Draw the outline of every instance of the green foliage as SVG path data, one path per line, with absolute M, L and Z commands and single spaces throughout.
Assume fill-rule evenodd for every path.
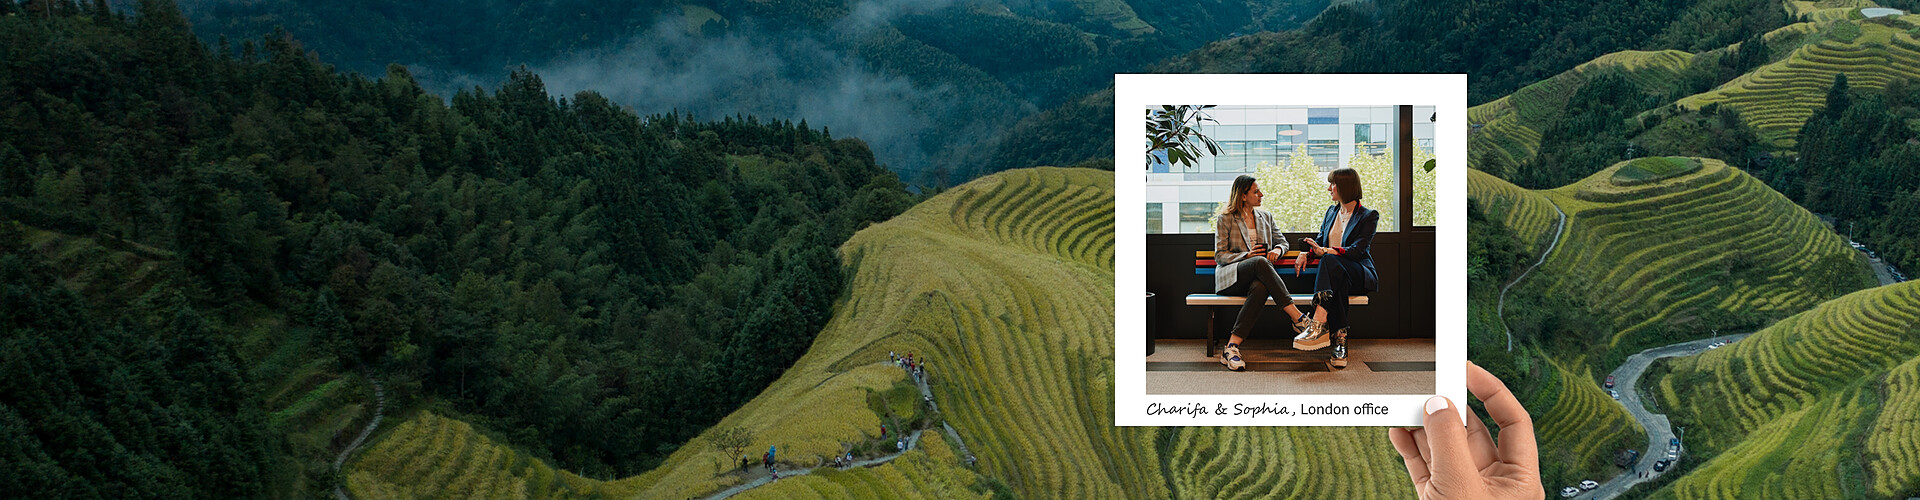
M 1522 164 L 1511 178 L 1515 184 L 1530 188 L 1543 189 L 1568 184 L 1636 154 L 1629 140 L 1635 134 L 1638 124 L 1630 119 L 1634 114 L 1657 105 L 1658 98 L 1641 92 L 1637 84 L 1618 71 L 1604 71 L 1590 79 L 1573 94 L 1556 120 L 1543 129 L 1537 155 Z
M 1920 133 L 1905 124 L 1910 120 L 1920 119 L 1920 86 L 1896 80 L 1879 92 L 1852 90 L 1843 74 L 1834 78 L 1825 104 L 1803 127 L 1798 146 L 1799 162 L 1776 170 L 1773 184 L 1811 209 L 1837 217 L 1836 226 L 1852 232 L 1858 240 L 1883 253 L 1900 269 L 1920 269 L 1920 261 L 1911 250 L 1910 219 L 1894 213 L 1907 207 L 1900 201 L 1904 194 L 1920 188 L 1920 145 L 1912 142 Z
M 1164 162 L 1190 168 L 1202 155 L 1203 146 L 1206 155 L 1218 155 L 1220 151 L 1218 144 L 1211 138 L 1201 133 L 1199 129 L 1204 123 L 1214 121 L 1207 112 L 1213 105 L 1163 105 L 1158 109 L 1146 109 L 1147 148 L 1145 154 L 1145 162 L 1148 168 L 1163 161 L 1154 156 L 1157 151 L 1166 154 Z
M 1513 231 L 1504 224 L 1491 220 L 1483 209 L 1484 205 L 1470 196 L 1467 203 L 1468 233 L 1468 278 L 1474 286 L 1496 287 L 1532 263 L 1531 257 Z
M 119 485 L 182 486 L 182 496 L 234 497 L 288 484 L 325 485 L 334 433 L 368 417 L 366 408 L 347 410 L 365 391 L 340 391 L 341 373 L 364 372 L 389 383 L 390 408 L 433 399 L 559 466 L 597 475 L 642 471 L 756 393 L 803 353 L 845 290 L 836 248 L 858 229 L 892 217 L 916 201 L 863 143 L 799 123 L 736 116 L 705 123 L 680 114 L 639 116 L 591 92 L 555 99 L 531 71 L 514 71 L 497 92 L 463 91 L 445 101 L 424 92 L 404 67 L 391 66 L 380 79 L 335 72 L 283 33 L 244 43 L 242 57 L 201 47 L 168 2 L 142 2 L 132 16 L 87 16 L 70 4 L 51 3 L 52 15 L 0 16 L 0 50 L 11 67 L 0 79 L 0 213 L 56 248 L 97 260 L 13 252 L 23 266 L 46 260 L 81 294 L 69 301 L 98 318 L 74 327 L 128 349 L 153 349 L 154 339 L 186 342 L 157 352 L 191 354 L 164 378 L 128 374 L 148 395 L 127 398 L 195 412 L 208 400 L 223 424 L 202 426 L 200 413 L 181 414 L 199 436 L 166 434 L 170 442 L 209 443 L 213 448 L 145 450 L 146 435 L 97 438 L 75 446 L 96 451 L 122 441 L 147 458 L 96 462 L 119 472 L 68 469 L 116 497 Z M 64 374 L 16 372 L 23 385 L 5 391 L 5 405 L 34 422 L 71 410 L 17 402 L 70 391 L 39 383 L 68 377 L 81 384 L 108 384 L 111 369 Z M 144 409 L 92 416 L 108 428 L 163 414 Z M 150 352 L 115 352 L 101 360 L 156 358 Z M 185 476 L 140 464 L 184 462 Z M 78 459 L 53 453 L 51 467 L 70 467 Z M 196 488 L 201 481 L 225 481 L 229 490 Z M 230 461 L 250 468 L 215 471 Z
M 159 496 L 236 498 L 262 495 L 267 461 L 275 439 L 266 434 L 265 416 L 244 392 L 248 383 L 217 323 L 211 323 L 179 294 L 155 291 L 127 308 L 102 311 L 59 283 L 58 271 L 45 265 L 24 242 L 27 229 L 16 221 L 0 221 L 0 312 L 0 353 L 0 427 L 6 445 L 0 452 L 9 481 L 0 485 L 0 496 L 88 498 Z

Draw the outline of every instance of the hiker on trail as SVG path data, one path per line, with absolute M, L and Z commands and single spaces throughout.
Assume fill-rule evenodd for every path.
M 776 447 L 771 445 L 764 459 L 767 469 L 770 471 L 774 470 L 774 463 L 776 455 Z
M 881 424 L 880 429 L 880 437 L 884 439 L 887 435 L 887 430 L 885 424 Z

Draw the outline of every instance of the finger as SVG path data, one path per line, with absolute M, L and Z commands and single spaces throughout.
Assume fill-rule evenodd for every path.
M 1465 429 L 1456 405 L 1445 397 L 1436 396 L 1428 400 L 1424 429 L 1427 436 L 1430 456 L 1428 463 L 1434 477 L 1431 486 L 1436 493 L 1457 495 L 1466 493 L 1471 481 L 1478 481 L 1480 477 L 1471 457 Z
M 1501 429 L 1501 434 L 1497 447 L 1499 460 L 1537 470 L 1538 465 L 1538 452 L 1531 417 L 1507 388 L 1499 379 L 1475 364 L 1469 362 L 1466 380 L 1468 390 L 1484 402 L 1489 415 Z
M 1389 428 L 1388 431 L 1390 440 L 1403 459 L 1411 480 L 1417 488 L 1421 487 L 1429 481 L 1431 473 L 1415 442 L 1411 431 L 1401 428 Z
M 1408 430 L 1415 440 L 1416 447 L 1420 454 L 1424 463 L 1431 464 L 1431 454 L 1429 448 L 1429 442 L 1424 428 L 1413 428 Z
M 1498 459 L 1493 440 L 1488 428 L 1475 411 L 1469 406 L 1462 406 L 1461 410 L 1467 414 L 1466 426 L 1469 449 L 1476 470 L 1484 470 Z

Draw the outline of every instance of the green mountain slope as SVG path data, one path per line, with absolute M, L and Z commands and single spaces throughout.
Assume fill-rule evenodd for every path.
M 1782 316 L 1872 283 L 1864 261 L 1818 219 L 1746 173 L 1713 159 L 1693 159 L 1700 167 L 1655 180 L 1632 181 L 1622 174 L 1658 159 L 1643 159 L 1618 164 L 1571 185 L 1543 192 L 1568 215 L 1568 228 L 1559 248 L 1542 265 L 1543 276 L 1529 279 L 1515 291 L 1533 297 L 1568 297 L 1579 301 L 1608 328 L 1585 351 L 1596 353 L 1709 336 L 1707 329 L 1756 324 L 1769 316 Z
M 777 445 L 783 470 L 819 467 L 851 445 L 856 451 L 876 441 L 885 416 L 864 401 L 901 383 L 904 373 L 886 362 L 889 352 L 910 353 L 928 362 L 932 393 L 940 409 L 931 418 L 954 426 L 962 444 L 928 431 L 918 447 L 883 465 L 844 471 L 821 469 L 747 490 L 741 498 L 962 496 L 1004 487 L 1021 497 L 1203 497 L 1262 496 L 1276 491 L 1302 497 L 1401 498 L 1408 489 L 1404 468 L 1379 428 L 1125 428 L 1112 426 L 1112 173 L 1097 170 L 1042 168 L 1010 171 L 982 178 L 925 201 L 900 216 L 857 233 L 841 250 L 853 278 L 829 325 L 805 356 L 767 390 L 715 426 L 751 431 L 750 455 Z M 736 472 L 738 457 L 712 447 L 717 431 L 709 431 L 674 453 L 658 470 L 606 484 L 548 472 L 524 459 L 504 459 L 460 426 L 415 416 L 431 433 L 394 431 L 351 467 L 356 492 L 386 491 L 419 481 L 383 464 L 405 462 L 425 470 L 459 467 L 461 480 L 438 484 L 518 484 L 551 475 L 548 487 L 516 489 L 535 497 L 566 497 L 581 491 L 632 492 L 647 499 L 704 496 L 765 475 Z M 409 443 L 423 439 L 443 439 L 442 452 L 390 454 L 386 439 Z M 979 458 L 976 466 L 966 467 L 960 445 Z M 487 457 L 479 467 L 468 455 Z
M 1727 347 L 1670 362 L 1670 372 L 1657 379 L 1655 396 L 1677 425 L 1686 427 L 1691 455 L 1710 460 L 1655 494 L 1655 498 L 1718 498 L 1729 494 L 1743 498 L 1903 497 L 1920 483 L 1920 470 L 1914 470 L 1916 370 L 1920 370 L 1920 283 L 1903 283 L 1852 293 L 1788 318 Z
M 1844 73 L 1855 88 L 1880 89 L 1897 80 L 1911 81 L 1920 80 L 1920 42 L 1915 39 L 1913 23 L 1903 20 L 1876 22 L 1841 20 L 1826 25 L 1813 42 L 1800 46 L 1784 59 L 1765 66 L 1710 91 L 1681 99 L 1677 105 L 1695 109 L 1716 103 L 1738 110 L 1765 138 L 1782 147 L 1793 147 L 1800 127 L 1818 108 L 1824 106 L 1826 93 L 1836 74 Z

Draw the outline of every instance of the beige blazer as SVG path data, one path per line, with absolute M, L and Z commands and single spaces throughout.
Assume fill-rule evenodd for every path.
M 1252 245 L 1244 223 L 1237 214 L 1225 214 L 1220 217 L 1216 224 L 1215 269 L 1216 292 L 1230 288 L 1237 283 L 1238 274 L 1233 267 L 1257 256 L 1250 253 Z M 1286 252 L 1288 245 L 1282 234 L 1277 231 L 1271 213 L 1254 208 L 1255 228 L 1267 243 L 1271 251 Z

